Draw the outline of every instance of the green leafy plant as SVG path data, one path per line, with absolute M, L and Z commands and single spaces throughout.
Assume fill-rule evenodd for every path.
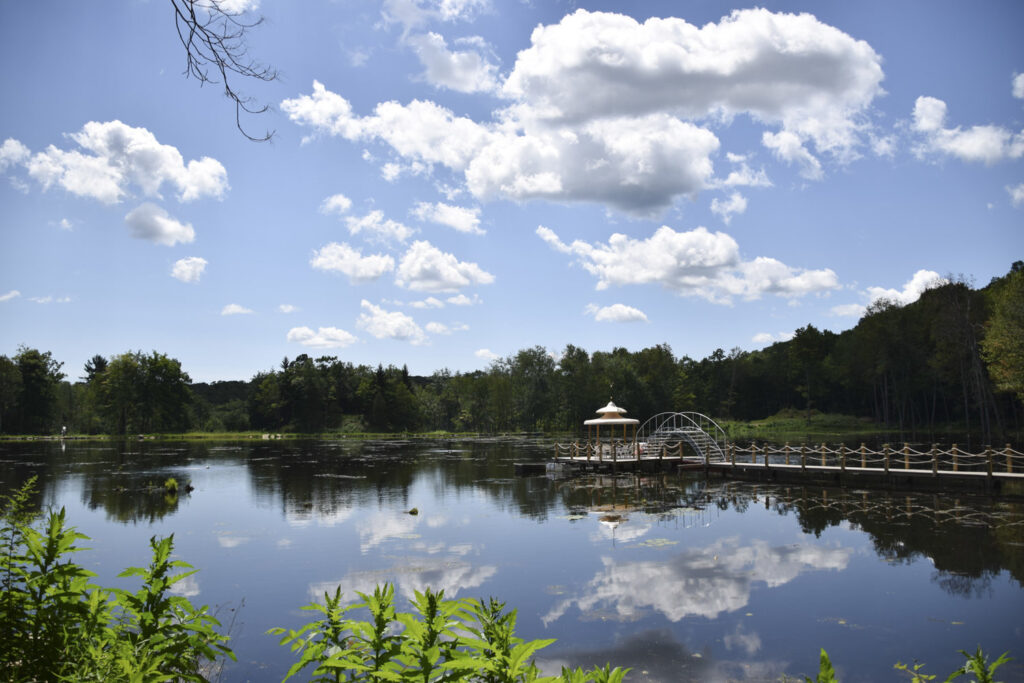
M 815 679 L 805 676 L 806 683 L 839 683 L 836 677 L 834 668 L 826 651 L 822 648 L 820 652 L 819 672 Z
M 964 664 L 946 679 L 947 683 L 963 675 L 969 674 L 974 676 L 977 683 L 996 683 L 994 676 L 997 669 L 1002 665 L 1009 661 L 1008 652 L 1005 652 L 989 665 L 987 657 L 979 645 L 973 654 L 963 650 L 958 651 L 967 659 Z
M 49 511 L 39 529 L 27 508 L 32 482 L 5 498 L 0 535 L 3 544 L 0 567 L 4 592 L 0 604 L 0 676 L 3 680 L 92 681 L 207 681 L 203 666 L 219 658 L 235 656 L 225 644 L 229 637 L 216 632 L 219 624 L 206 607 L 196 608 L 186 598 L 170 595 L 170 587 L 194 572 L 172 573 L 178 569 L 192 569 L 188 564 L 170 560 L 174 538 L 151 539 L 152 559 L 147 568 L 129 568 L 121 576 L 140 576 L 143 585 L 136 592 L 104 589 L 90 582 L 95 575 L 73 562 L 71 556 L 82 549 L 75 544 L 88 538 L 66 523 L 65 510 Z
M 551 640 L 525 641 L 515 636 L 516 612 L 505 610 L 505 604 L 492 598 L 486 602 L 472 599 L 445 600 L 443 591 L 416 592 L 411 603 L 415 611 L 400 613 L 394 609 L 394 587 L 387 583 L 376 588 L 373 594 L 357 593 L 362 602 L 343 606 L 340 589 L 324 596 L 324 604 L 311 604 L 302 609 L 319 613 L 321 617 L 297 630 L 274 628 L 267 633 L 282 636 L 280 642 L 299 656 L 284 680 L 312 667 L 312 681 L 433 682 L 470 681 L 485 683 L 557 683 L 620 683 L 628 670 L 606 668 L 589 671 L 564 669 L 559 677 L 542 677 L 533 660 L 534 653 L 555 641 Z M 369 620 L 352 619 L 347 615 L 352 610 L 367 610 Z

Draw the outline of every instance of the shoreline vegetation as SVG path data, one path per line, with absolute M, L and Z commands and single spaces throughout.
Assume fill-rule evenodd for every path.
M 924 434 L 901 434 L 867 418 L 838 414 L 825 414 L 812 411 L 809 417 L 804 411 L 788 409 L 763 419 L 748 421 L 722 419 L 718 421 L 732 443 L 804 444 L 877 442 L 902 443 L 965 443 L 966 426 L 962 424 L 945 425 L 942 429 Z M 80 433 L 56 434 L 0 434 L 0 442 L 25 441 L 238 441 L 265 440 L 440 440 L 463 441 L 505 439 L 514 440 L 540 440 L 582 441 L 585 437 L 570 431 L 532 432 L 521 431 L 489 432 L 436 430 L 387 432 L 336 430 L 314 432 L 245 430 L 241 431 L 212 431 L 162 432 L 131 434 L 84 434 Z M 1009 434 L 1007 442 L 999 441 L 987 445 L 1020 444 L 1021 434 Z
M 702 360 L 675 355 L 668 342 L 634 350 L 588 351 L 569 343 L 561 350 L 535 346 L 492 361 L 486 369 L 460 373 L 441 368 L 430 375 L 412 375 L 404 364 L 357 365 L 338 356 L 300 354 L 246 380 L 193 382 L 179 360 L 157 351 L 130 351 L 110 356 L 96 355 L 86 361 L 79 377 L 71 381 L 52 352 L 21 346 L 12 357 L 0 355 L 0 434 L 29 435 L 181 435 L 188 439 L 288 434 L 329 438 L 351 438 L 408 435 L 525 434 L 576 438 L 585 420 L 610 399 L 640 421 L 665 412 L 696 412 L 715 419 L 733 440 L 809 443 L 860 438 L 912 444 L 943 442 L 974 446 L 1021 443 L 1024 426 L 1024 261 L 1017 261 L 1008 274 L 979 289 L 962 280 L 945 280 L 905 307 L 887 300 L 874 303 L 854 328 L 838 333 L 808 325 L 794 331 L 791 338 L 754 351 L 716 349 Z

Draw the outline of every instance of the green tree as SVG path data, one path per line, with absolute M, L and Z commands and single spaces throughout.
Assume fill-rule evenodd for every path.
M 5 356 L 0 356 L 0 433 L 3 433 L 4 418 L 11 413 L 16 406 L 18 398 L 21 392 L 21 374 L 16 362 Z
M 18 429 L 26 433 L 42 433 L 54 429 L 53 419 L 57 402 L 57 386 L 64 375 L 60 370 L 63 364 L 54 360 L 50 351 L 42 352 L 22 346 L 14 359 L 21 376 L 21 386 L 17 401 Z
M 985 334 L 981 343 L 983 356 L 989 373 L 997 388 L 1002 391 L 1015 393 L 1020 400 L 1024 401 L 1024 269 L 1016 269 L 1009 274 L 994 292 L 992 298 L 992 314 L 985 327 Z

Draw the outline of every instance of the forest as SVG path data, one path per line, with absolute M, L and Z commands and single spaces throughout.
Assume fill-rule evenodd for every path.
M 0 356 L 0 434 L 55 434 L 64 427 L 72 434 L 119 434 L 205 432 L 383 433 L 429 431 L 489 433 L 530 432 L 579 432 L 582 423 L 611 398 L 640 421 L 663 411 L 697 411 L 720 420 L 752 421 L 786 411 L 850 415 L 899 434 L 932 434 L 951 429 L 991 442 L 1024 430 L 1024 263 L 1018 260 L 1006 275 L 977 290 L 962 279 L 948 278 L 905 307 L 884 300 L 873 303 L 854 328 L 837 334 L 808 325 L 795 331 L 792 338 L 756 351 L 718 349 L 703 359 L 675 356 L 668 342 L 639 350 L 589 351 L 571 344 L 556 352 L 537 345 L 493 362 L 486 370 L 462 373 L 441 369 L 428 376 L 412 376 L 405 367 L 355 365 L 336 356 L 286 358 L 247 381 L 193 383 L 179 361 L 156 351 L 92 357 L 73 381 L 50 352 L 21 346 L 12 357 Z

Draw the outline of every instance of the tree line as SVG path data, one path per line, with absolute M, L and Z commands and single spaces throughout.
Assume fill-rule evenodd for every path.
M 697 411 L 719 419 L 756 420 L 787 410 L 848 414 L 864 418 L 887 430 L 928 433 L 951 424 L 986 441 L 1022 430 L 1024 390 L 1024 262 L 1016 262 L 1008 274 L 977 290 L 961 279 L 947 281 L 924 292 L 917 302 L 903 306 L 887 300 L 873 303 L 855 327 L 839 334 L 805 325 L 790 339 L 757 351 L 718 349 L 702 360 L 675 356 L 667 343 L 633 351 L 622 348 L 591 352 L 571 344 L 556 354 L 539 345 L 495 361 L 485 370 L 463 373 L 440 370 L 429 376 L 411 376 L 406 367 L 356 365 L 334 356 L 300 355 L 246 381 L 192 383 L 179 361 L 160 353 L 126 352 L 108 359 L 98 354 L 88 361 L 77 381 L 70 382 L 51 353 L 23 347 L 12 357 L 0 356 L 0 431 L 7 433 L 53 433 L 65 426 L 73 433 L 130 433 L 199 431 L 390 432 L 419 431 L 499 432 L 574 431 L 611 397 L 641 421 L 661 411 Z

